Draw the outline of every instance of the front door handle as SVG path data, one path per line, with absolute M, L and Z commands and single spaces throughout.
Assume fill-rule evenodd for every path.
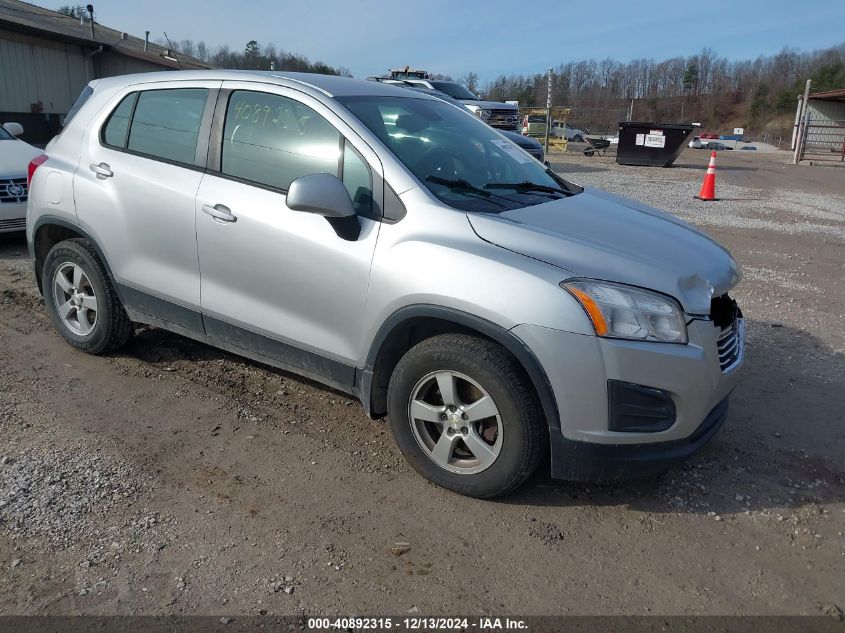
M 207 214 L 218 220 L 226 222 L 237 222 L 237 217 L 233 215 L 230 209 L 224 205 L 220 204 L 213 205 L 215 206 L 207 205 L 202 205 L 202 211 Z
M 108 178 L 113 176 L 113 173 L 110 167 L 107 163 L 102 162 L 98 164 L 90 164 L 90 169 L 96 174 L 98 178 L 103 179 Z

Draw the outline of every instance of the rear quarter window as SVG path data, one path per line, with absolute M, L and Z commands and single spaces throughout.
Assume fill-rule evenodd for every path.
M 122 149 L 126 147 L 126 143 L 130 119 L 132 112 L 138 93 L 131 93 L 125 97 L 115 109 L 109 117 L 102 130 L 101 139 L 104 144 Z

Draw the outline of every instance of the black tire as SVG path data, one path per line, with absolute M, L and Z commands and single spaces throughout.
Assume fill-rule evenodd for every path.
M 67 240 L 56 244 L 50 251 L 45 259 L 42 271 L 42 289 L 47 311 L 55 327 L 67 342 L 74 347 L 89 354 L 100 354 L 115 350 L 124 345 L 133 331 L 133 324 L 129 319 L 107 273 L 96 252 L 88 240 L 79 238 Z M 67 264 L 74 264 L 82 269 L 90 282 L 90 286 L 97 300 L 96 318 L 93 329 L 85 335 L 81 335 L 71 329 L 59 315 L 54 285 L 55 272 Z
M 485 339 L 463 334 L 444 334 L 427 339 L 410 349 L 399 362 L 390 378 L 388 394 L 388 414 L 393 433 L 399 448 L 413 468 L 433 483 L 466 496 L 488 498 L 503 495 L 517 488 L 534 472 L 547 452 L 548 438 L 546 426 L 527 376 L 514 357 L 498 344 Z M 424 451 L 415 437 L 409 413 L 409 404 L 416 384 L 427 375 L 440 370 L 459 372 L 473 379 L 493 398 L 500 415 L 502 431 L 501 449 L 494 462 L 483 471 L 471 474 L 455 473 L 440 466 Z

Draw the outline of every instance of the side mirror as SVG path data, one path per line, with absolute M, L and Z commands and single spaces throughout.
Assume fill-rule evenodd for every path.
M 12 136 L 17 137 L 21 136 L 25 130 L 21 124 L 14 122 L 8 122 L 3 124 L 3 126 Z
M 356 216 L 352 200 L 345 186 L 336 176 L 325 173 L 319 173 L 301 177 L 295 180 L 290 184 L 286 198 L 286 205 L 292 210 L 316 214 L 329 218 L 347 218 Z

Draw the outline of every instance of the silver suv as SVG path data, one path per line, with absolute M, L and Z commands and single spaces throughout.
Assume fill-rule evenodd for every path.
M 723 247 L 676 218 L 633 201 L 566 182 L 470 113 L 424 94 L 374 82 L 329 76 L 227 71 L 155 73 L 98 80 L 85 89 L 66 128 L 31 165 L 27 236 L 38 284 L 56 329 L 75 348 L 97 355 L 121 347 L 137 322 L 160 327 L 316 380 L 358 397 L 372 418 L 388 415 L 397 443 L 412 466 L 431 481 L 466 495 L 489 498 L 517 488 L 550 453 L 552 475 L 571 480 L 609 481 L 658 473 L 702 447 L 720 427 L 743 360 L 743 320 L 728 292 L 740 279 L 739 267 Z

